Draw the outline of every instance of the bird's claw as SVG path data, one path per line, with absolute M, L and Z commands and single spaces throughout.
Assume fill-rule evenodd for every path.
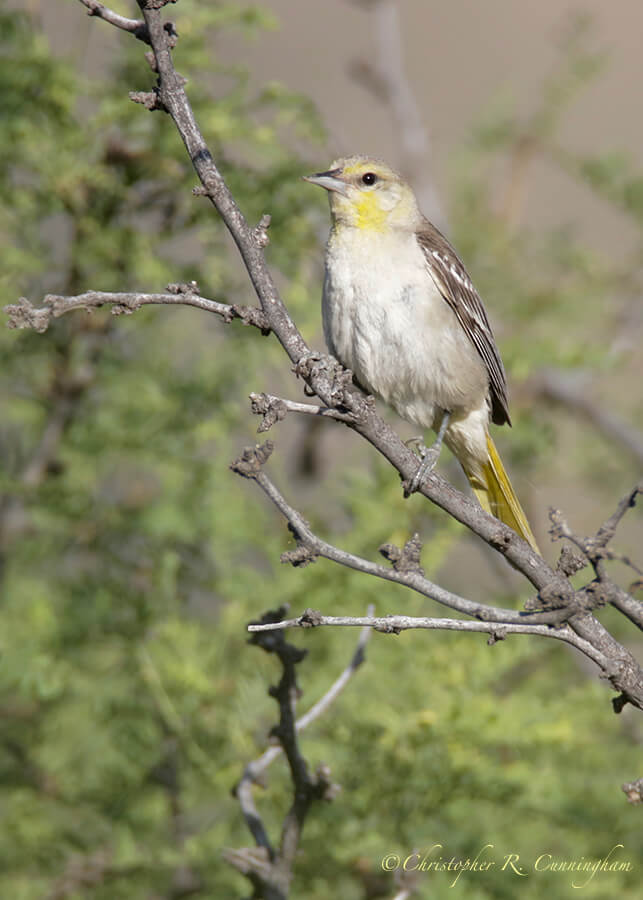
M 404 495 L 407 497 L 419 490 L 426 477 L 434 468 L 437 463 L 440 453 L 441 446 L 432 445 L 430 448 L 420 444 L 419 448 L 420 461 L 417 469 L 413 477 L 410 481 L 405 483 Z M 418 439 L 411 439 L 407 444 L 412 443 L 419 443 Z
M 412 443 L 418 446 L 421 461 L 416 472 L 410 482 L 404 483 L 404 496 L 407 497 L 419 489 L 427 475 L 432 471 L 436 464 L 439 457 L 445 433 L 450 421 L 451 415 L 450 411 L 443 411 L 442 418 L 435 442 L 428 448 L 417 438 L 413 438 L 407 442 L 407 446 Z

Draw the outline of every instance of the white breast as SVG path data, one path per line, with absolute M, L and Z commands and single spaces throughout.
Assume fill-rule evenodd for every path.
M 330 352 L 352 371 L 361 385 L 387 402 L 406 420 L 423 427 L 432 427 L 442 410 L 451 410 L 456 416 L 485 405 L 489 380 L 483 362 L 430 276 L 423 253 L 412 234 L 407 232 L 365 233 L 354 227 L 332 232 L 328 243 L 322 309 L 325 336 Z

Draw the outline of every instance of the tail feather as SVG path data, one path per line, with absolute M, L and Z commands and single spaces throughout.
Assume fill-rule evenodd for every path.
M 492 439 L 487 432 L 487 442 L 488 458 L 482 467 L 482 477 L 478 474 L 473 474 L 465 468 L 465 473 L 482 508 L 493 515 L 511 528 L 531 546 L 536 552 L 541 554 L 524 512 L 512 487 L 499 455 Z

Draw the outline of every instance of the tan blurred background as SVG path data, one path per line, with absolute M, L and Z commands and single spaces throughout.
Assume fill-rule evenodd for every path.
M 432 0 L 401 0 L 397 3 L 403 51 L 403 65 L 431 144 L 431 167 L 437 189 L 446 189 L 450 156 L 466 139 L 472 125 L 493 102 L 511 100 L 528 117 L 540 99 L 543 81 L 558 58 L 557 45 L 571 16 L 581 13 L 591 16 L 595 46 L 609 55 L 604 73 L 583 92 L 566 117 L 561 136 L 570 148 L 601 150 L 624 147 L 636 162 L 643 162 L 643 118 L 638 113 L 643 71 L 643 5 L 633 0 L 616 0 L 610 4 L 596 0 L 540 0 L 539 4 L 502 0 L 439 2 Z M 329 156 L 361 151 L 400 165 L 400 134 L 389 111 L 354 76 L 355 64 L 378 61 L 377 16 L 368 3 L 357 0 L 267 0 L 258 4 L 274 13 L 278 27 L 249 45 L 244 41 L 217 50 L 226 58 L 248 67 L 257 83 L 274 79 L 313 98 L 329 130 Z M 587 190 L 541 162 L 533 174 L 526 213 L 534 223 L 576 222 L 598 245 L 627 239 L 625 221 L 593 199 Z M 36 11 L 55 47 L 74 56 L 83 67 L 94 68 L 106 60 L 114 34 L 91 19 L 78 16 L 78 0 L 24 0 L 15 4 Z M 111 7 L 125 15 L 136 16 L 136 4 L 127 0 L 113 0 Z M 331 160 L 320 159 L 320 167 Z
M 450 155 L 466 140 L 472 125 L 497 97 L 513 99 L 526 118 L 535 111 L 544 80 L 557 59 L 557 44 L 571 16 L 581 12 L 592 15 L 595 44 L 610 55 L 605 73 L 584 91 L 566 119 L 562 135 L 570 147 L 599 150 L 626 146 L 637 161 L 643 160 L 643 119 L 635 113 L 643 74 L 643 4 L 623 0 L 608 4 L 597 0 L 544 0 L 538 3 L 523 3 L 512 0 L 438 2 L 434 0 L 402 0 L 397 4 L 403 48 L 403 64 L 424 124 L 430 136 L 435 181 L 438 189 L 446 187 Z M 268 5 L 280 19 L 280 31 L 264 40 L 248 63 L 259 78 L 276 78 L 314 98 L 331 133 L 331 153 L 363 152 L 400 164 L 400 134 L 391 115 L 350 73 L 356 62 L 378 61 L 377 23 L 373 8 L 346 0 L 327 0 L 322 4 L 289 0 L 271 0 Z M 610 243 L 625 223 L 617 220 L 602 222 L 607 211 L 584 190 L 552 168 L 536 167 L 526 213 L 535 222 L 547 225 L 560 221 L 581 222 L 588 233 L 600 244 L 607 226 Z

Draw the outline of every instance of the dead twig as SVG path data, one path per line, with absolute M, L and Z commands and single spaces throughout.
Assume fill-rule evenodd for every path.
M 293 787 L 293 801 L 284 821 L 278 848 L 272 846 L 261 818 L 254 803 L 251 787 L 276 755 L 269 750 L 248 766 L 235 790 L 249 829 L 258 847 L 224 851 L 224 858 L 252 881 L 259 896 L 282 900 L 288 896 L 292 867 L 308 812 L 313 802 L 322 799 L 331 800 L 339 789 L 331 783 L 329 768 L 321 764 L 313 775 L 299 747 L 298 732 L 324 711 L 336 697 L 363 659 L 363 649 L 368 637 L 363 632 L 350 665 L 324 698 L 310 710 L 304 720 L 296 721 L 295 708 L 300 693 L 296 676 L 296 666 L 306 657 L 306 652 L 285 641 L 282 633 L 253 634 L 250 642 L 277 656 L 282 667 L 282 676 L 277 686 L 271 687 L 269 693 L 279 704 L 279 723 L 272 731 L 288 761 Z M 284 607 L 263 615 L 261 623 L 266 624 L 280 617 L 285 611 Z

